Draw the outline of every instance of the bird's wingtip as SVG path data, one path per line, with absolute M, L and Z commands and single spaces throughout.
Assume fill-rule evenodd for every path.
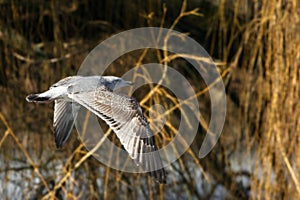
M 60 141 L 56 136 L 55 138 L 55 144 L 57 149 L 62 149 L 63 143 L 64 142 Z
M 56 148 L 58 149 L 62 149 L 62 144 L 60 144 L 56 143 Z
M 158 170 L 157 170 L 149 172 L 148 172 L 150 176 L 152 176 L 154 180 L 160 184 L 165 184 L 167 183 L 166 178 L 165 170 L 163 168 Z

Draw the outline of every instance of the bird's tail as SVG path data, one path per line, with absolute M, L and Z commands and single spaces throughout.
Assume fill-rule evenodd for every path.
M 32 102 L 43 103 L 48 103 L 52 101 L 52 98 L 48 96 L 43 96 L 40 94 L 31 94 L 27 96 L 26 99 L 28 102 Z

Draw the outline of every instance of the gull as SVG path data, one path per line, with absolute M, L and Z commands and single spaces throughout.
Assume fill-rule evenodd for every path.
M 113 91 L 119 88 L 132 85 L 132 83 L 121 78 L 113 76 L 71 76 L 63 79 L 52 85 L 49 90 L 38 94 L 31 94 L 26 97 L 27 102 L 46 103 L 55 102 L 54 109 L 54 119 L 53 121 L 55 141 L 57 148 L 61 148 L 66 142 L 69 137 L 77 116 L 80 107 L 84 107 L 106 122 L 108 126 L 112 129 L 129 155 L 135 162 L 136 165 L 141 166 L 144 171 L 154 178 L 154 180 L 160 183 L 166 183 L 166 177 L 160 156 L 155 143 L 154 136 L 138 102 L 132 97 L 119 94 Z

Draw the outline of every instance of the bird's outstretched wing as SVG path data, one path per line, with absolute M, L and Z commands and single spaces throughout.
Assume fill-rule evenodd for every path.
M 76 103 L 68 102 L 62 99 L 57 99 L 59 100 L 55 100 L 54 113 L 54 122 L 53 120 L 54 131 L 55 141 L 57 148 L 61 148 L 63 144 L 67 141 L 74 125 L 74 123 L 80 107 L 80 105 Z
M 150 176 L 154 177 L 155 180 L 161 183 L 166 183 L 166 178 L 161 159 L 156 147 L 153 133 L 147 121 L 143 115 L 139 103 L 133 98 L 117 94 L 104 87 L 98 87 L 96 90 L 92 91 L 74 93 L 70 92 L 68 96 L 76 102 L 90 110 L 107 123 L 111 129 L 115 132 L 121 143 L 137 165 L 141 166 L 144 171 L 148 172 Z

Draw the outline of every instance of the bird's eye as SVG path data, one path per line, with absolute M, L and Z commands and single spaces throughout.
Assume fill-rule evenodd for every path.
M 118 80 L 114 80 L 114 83 L 117 84 L 121 81 Z
M 58 85 L 53 85 L 49 88 L 51 89 L 52 88 L 56 88 L 57 86 Z

